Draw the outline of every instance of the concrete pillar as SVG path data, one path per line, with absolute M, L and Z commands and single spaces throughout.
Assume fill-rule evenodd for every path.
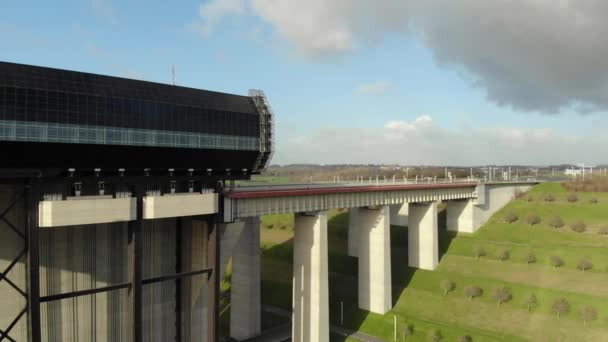
M 261 333 L 261 318 L 260 265 L 260 217 L 254 217 L 245 219 L 244 229 L 240 235 L 240 238 L 234 250 L 232 269 L 230 321 L 230 337 L 234 338 L 238 340 L 243 340 L 255 337 Z
M 245 223 L 241 221 L 237 221 L 237 222 L 226 224 L 222 226 L 222 232 L 220 242 L 220 279 L 224 278 L 227 265 L 229 260 L 233 255 L 238 242 L 245 227 Z
M 399 203 L 401 204 L 390 205 L 390 225 L 403 226 L 408 226 L 408 217 L 409 207 L 408 203 Z
M 316 341 L 320 342 L 329 341 L 329 314 L 328 291 L 328 258 L 327 235 L 327 213 L 323 212 L 295 214 L 293 286 L 292 342 L 301 342 Z
M 438 264 L 438 239 L 437 216 L 437 206 L 436 202 L 426 202 L 424 203 L 410 203 L 409 208 L 408 247 L 408 266 L 429 270 L 434 270 Z
M 181 328 L 182 336 L 182 341 L 190 342 L 199 341 L 208 341 L 207 335 L 208 317 L 208 301 L 207 294 L 208 278 L 205 274 L 204 276 L 195 276 L 182 279 L 182 298 L 181 302 L 182 314 L 182 324 Z M 183 228 L 182 243 L 182 271 L 186 272 L 203 269 L 209 267 L 208 258 L 208 243 L 209 227 L 206 221 L 196 219 Z
M 348 234 L 348 255 L 353 257 L 357 257 L 357 252 L 359 241 L 358 235 L 359 227 L 359 212 L 360 208 L 356 207 L 349 209 Z
M 359 226 L 358 271 L 358 300 L 360 308 L 369 311 L 380 314 L 384 314 L 392 308 L 391 266 L 390 237 L 389 212 L 389 206 L 382 206 L 378 208 L 360 208 L 359 215 L 360 222 Z
M 452 200 L 447 202 L 447 230 L 451 231 L 472 233 L 475 231 L 474 220 L 474 199 L 465 199 L 463 200 Z

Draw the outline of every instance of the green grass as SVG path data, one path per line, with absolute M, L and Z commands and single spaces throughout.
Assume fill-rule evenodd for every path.
M 357 308 L 357 259 L 346 256 L 348 217 L 346 212 L 330 211 L 328 230 L 330 282 L 330 317 L 334 324 L 339 323 L 339 302 L 344 301 L 345 326 L 392 341 L 394 315 L 400 327 L 407 323 L 415 332 L 407 341 L 426 341 L 429 330 L 438 329 L 443 337 L 442 341 L 454 341 L 458 336 L 469 335 L 476 341 L 604 341 L 608 332 L 608 237 L 597 235 L 597 229 L 608 222 L 608 193 L 577 193 L 579 201 L 571 204 L 565 199 L 569 192 L 557 183 L 545 183 L 535 187 L 528 193 L 533 199 L 530 203 L 526 196 L 513 201 L 497 213 L 474 234 L 459 234 L 455 237 L 441 230 L 440 248 L 445 252 L 436 271 L 415 270 L 407 267 L 407 228 L 391 227 L 393 297 L 396 303 L 393 309 L 385 315 L 372 314 Z M 293 215 L 277 215 L 262 217 L 262 303 L 291 309 Z M 559 297 L 566 297 L 571 307 L 570 312 L 558 319 L 551 309 L 552 302 Z M 584 326 L 576 313 L 587 304 L 598 310 L 598 319 Z M 512 300 L 498 307 L 492 296 L 493 289 L 504 286 L 512 292 Z M 482 296 L 469 302 L 462 290 L 467 285 L 479 285 L 484 291 Z M 449 279 L 457 285 L 454 290 L 444 297 L 439 285 L 441 279 Z M 551 215 L 559 215 L 567 225 L 554 230 L 546 224 Z M 584 219 L 588 227 L 587 232 L 577 233 L 570 230 L 569 223 Z M 540 304 L 529 313 L 524 299 L 534 292 Z M 582 258 L 590 259 L 595 267 L 584 273 L 575 267 Z M 524 222 L 527 214 L 538 214 L 542 220 L 541 224 L 531 227 Z M 555 270 L 548 261 L 553 254 L 561 257 L 566 264 Z M 509 249 L 510 259 L 503 261 L 497 261 L 496 252 L 500 249 Z M 504 217 L 509 211 L 519 215 L 519 220 L 512 224 L 504 223 Z M 483 247 L 488 254 L 477 261 L 473 253 L 474 247 Z M 538 261 L 528 265 L 523 258 L 532 251 Z M 542 199 L 549 193 L 555 196 L 555 202 L 547 203 Z M 590 198 L 598 198 L 599 204 L 590 204 Z M 343 340 L 333 335 L 331 340 Z

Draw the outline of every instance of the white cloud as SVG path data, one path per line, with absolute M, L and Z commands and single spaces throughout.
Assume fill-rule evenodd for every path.
M 510 1 L 492 0 L 445 0 L 425 1 L 403 0 L 214 0 L 201 7 L 201 16 L 205 23 L 205 32 L 215 26 L 222 17 L 234 13 L 251 13 L 272 26 L 276 34 L 290 43 L 304 56 L 321 57 L 341 55 L 368 47 L 389 33 L 403 33 L 420 39 L 433 53 L 438 64 L 466 71 L 476 86 L 483 88 L 491 102 L 525 111 L 557 112 L 564 108 L 573 108 L 583 113 L 608 108 L 608 45 L 605 38 L 608 34 L 608 0 L 516 0 Z
M 383 163 L 453 165 L 514 164 L 534 164 L 538 165 L 573 162 L 579 160 L 586 160 L 592 162 L 605 162 L 598 159 L 597 151 L 608 149 L 608 137 L 562 134 L 547 128 L 527 129 L 512 127 L 444 127 L 434 122 L 430 116 L 421 116 L 411 121 L 390 121 L 380 128 L 320 128 L 305 136 L 300 136 L 284 141 L 279 141 L 273 163 L 285 164 L 290 163 L 324 163 L 328 164 L 347 163 Z
M 356 92 L 360 94 L 371 95 L 377 95 L 386 93 L 393 89 L 394 85 L 389 81 L 378 81 L 378 82 L 359 84 L 356 88 Z
M 212 0 L 199 6 L 199 15 L 202 21 L 203 22 L 196 22 L 190 25 L 190 28 L 201 33 L 202 35 L 207 36 L 213 33 L 217 25 L 224 17 L 232 15 L 241 15 L 245 13 L 247 4 L 245 0 Z

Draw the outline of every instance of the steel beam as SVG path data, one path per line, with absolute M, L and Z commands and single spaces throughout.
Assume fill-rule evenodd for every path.
M 207 289 L 208 307 L 208 312 L 207 317 L 208 321 L 207 328 L 208 326 L 207 339 L 209 341 L 219 341 L 220 324 L 219 316 L 220 312 L 219 307 L 219 275 L 220 265 L 219 261 L 220 245 L 220 237 L 219 239 L 220 227 L 216 223 L 214 218 L 209 218 L 207 221 L 209 235 L 208 240 L 207 256 L 208 266 L 214 269 L 209 274 Z
M 176 333 L 175 340 L 177 342 L 182 342 L 182 283 L 181 278 L 176 278 L 175 281 L 175 329 Z M 183 218 L 177 218 L 176 220 L 175 255 L 176 260 L 175 269 L 176 274 L 182 273 L 182 237 L 183 233 L 182 231 L 183 227 L 182 222 Z
M 129 341 L 136 342 L 142 342 L 143 334 L 142 329 L 143 325 L 142 302 L 142 262 L 141 257 L 143 253 L 143 245 L 141 229 L 142 229 L 143 211 L 143 190 L 141 186 L 136 186 L 134 192 L 137 203 L 137 211 L 136 220 L 128 222 L 128 280 L 131 285 L 128 292 L 128 298 L 129 320 L 128 325 Z
M 28 270 L 27 275 L 27 289 L 28 299 L 27 303 L 28 309 L 28 329 L 29 337 L 31 342 L 41 342 L 40 309 L 40 285 L 39 262 L 39 230 L 38 223 L 40 192 L 40 183 L 36 180 L 31 180 L 25 187 L 25 211 L 27 216 L 26 220 L 27 248 L 28 248 L 27 259 Z

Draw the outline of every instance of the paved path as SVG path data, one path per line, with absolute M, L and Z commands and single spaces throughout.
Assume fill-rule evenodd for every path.
M 265 331 L 260 336 L 246 341 L 264 342 L 289 341 L 291 340 L 291 322 L 290 322 Z M 385 340 L 362 333 L 354 331 L 341 327 L 335 325 L 331 325 L 330 329 L 332 333 L 364 342 L 384 342 Z M 265 305 L 261 310 L 272 313 L 279 316 L 291 318 L 291 312 L 287 310 L 278 307 Z

